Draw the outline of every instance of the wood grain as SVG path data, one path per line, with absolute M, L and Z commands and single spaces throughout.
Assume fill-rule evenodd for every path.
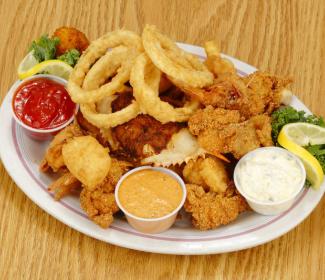
M 294 77 L 293 91 L 317 114 L 325 115 L 325 4 L 324 0 L 268 1 L 236 0 L 210 1 L 156 1 L 152 0 L 136 1 L 51 1 L 37 0 L 31 1 L 0 0 L 0 70 L 1 76 L 0 97 L 2 101 L 8 89 L 17 77 L 16 72 L 17 65 L 26 53 L 27 48 L 31 41 L 42 34 L 51 32 L 61 25 L 74 26 L 84 31 L 90 39 L 94 39 L 108 31 L 122 27 L 140 32 L 146 23 L 154 24 L 165 33 L 179 41 L 195 44 L 200 44 L 209 39 L 215 38 L 220 41 L 223 52 L 270 72 Z M 285 235 L 269 243 L 255 248 L 232 253 L 207 256 L 171 256 L 138 252 L 110 245 L 90 238 L 71 229 L 47 214 L 32 202 L 18 189 L 0 163 L 0 279 L 7 279 L 325 279 L 325 200 L 323 199 L 309 217 L 300 225 Z

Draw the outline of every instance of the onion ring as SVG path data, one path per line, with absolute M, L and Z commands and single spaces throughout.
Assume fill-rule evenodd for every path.
M 156 68 L 147 55 L 143 53 L 136 58 L 135 63 L 131 71 L 130 82 L 133 88 L 133 93 L 136 100 L 139 105 L 142 112 L 150 115 L 162 123 L 173 122 L 180 122 L 187 121 L 189 118 L 195 111 L 198 107 L 198 102 L 194 101 L 187 102 L 182 108 L 175 108 L 168 103 L 160 100 L 159 95 L 159 86 L 161 75 L 161 71 L 157 68 Z
M 85 118 L 92 124 L 100 128 L 110 128 L 124 123 L 136 117 L 140 112 L 138 104 L 134 102 L 125 108 L 120 111 L 112 113 L 106 114 L 96 112 L 96 106 L 94 103 L 86 104 L 81 104 L 80 109 Z
M 133 63 L 133 59 L 143 50 L 140 36 L 130 31 L 120 30 L 109 33 L 98 39 L 92 42 L 80 58 L 77 64 L 71 74 L 68 84 L 68 91 L 73 101 L 77 103 L 89 103 L 98 101 L 106 96 L 113 95 L 116 91 L 120 90 L 122 85 L 128 81 L 131 68 Z M 102 83 L 114 74 L 117 73 L 114 77 L 111 82 L 97 87 L 96 89 L 89 90 L 83 89 L 83 83 L 86 76 L 90 70 L 91 66 L 98 64 L 93 71 L 93 75 L 97 78 L 94 82 L 95 85 Z M 104 75 L 101 78 L 100 73 Z M 105 67 L 109 68 L 104 71 Z M 111 48 L 115 49 L 108 51 Z M 106 79 L 103 80 L 105 75 Z
M 174 79 L 193 87 L 204 87 L 213 83 L 213 74 L 208 69 L 197 57 L 182 50 L 170 39 L 164 35 L 158 32 L 155 26 L 146 25 L 142 34 L 142 40 L 144 48 L 146 52 L 156 67 L 166 74 Z
M 134 102 L 121 110 L 117 112 L 112 113 L 111 106 L 112 101 L 116 98 L 113 94 L 105 97 L 101 100 L 96 103 L 89 103 L 80 105 L 80 109 L 84 117 L 92 124 L 102 129 L 108 129 L 124 123 L 136 117 L 140 113 L 140 109 L 137 103 Z M 84 81 L 83 86 L 84 90 L 92 89 L 94 90 L 100 86 L 100 81 L 101 80 L 97 79 L 97 85 L 94 81 L 96 81 L 88 77 L 88 76 L 92 77 L 91 72 L 94 66 L 88 73 Z M 118 94 L 118 92 L 114 92 L 114 94 Z

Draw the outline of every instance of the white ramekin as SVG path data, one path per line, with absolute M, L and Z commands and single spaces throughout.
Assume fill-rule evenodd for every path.
M 54 135 L 67 126 L 74 120 L 74 115 L 78 112 L 79 106 L 76 104 L 75 114 L 72 115 L 71 118 L 59 126 L 51 129 L 39 129 L 33 128 L 27 125 L 20 120 L 16 115 L 13 108 L 13 98 L 16 91 L 21 85 L 27 81 L 40 78 L 46 78 L 54 81 L 66 87 L 67 83 L 65 79 L 52 75 L 44 74 L 39 74 L 25 79 L 15 83 L 10 89 L 8 94 L 10 94 L 12 100 L 11 105 L 12 110 L 12 114 L 15 120 L 23 129 L 24 133 L 34 140 L 43 141 L 52 139 Z
M 287 210 L 291 207 L 295 200 L 295 199 L 302 190 L 304 186 L 306 178 L 306 172 L 303 164 L 299 158 L 290 152 L 285 149 L 277 147 L 262 147 L 264 148 L 259 148 L 252 151 L 248 153 L 243 157 L 239 161 L 236 166 L 234 172 L 234 181 L 237 189 L 240 193 L 247 201 L 250 207 L 256 212 L 263 215 L 276 215 L 281 213 Z M 249 196 L 241 187 L 238 181 L 237 171 L 240 164 L 249 159 L 253 155 L 262 151 L 266 149 L 271 150 L 273 149 L 276 152 L 286 153 L 296 160 L 301 170 L 302 175 L 302 179 L 300 183 L 297 187 L 297 191 L 290 197 L 284 200 L 273 202 L 265 202 L 259 201 Z
M 165 231 L 173 225 L 176 219 L 177 215 L 179 211 L 182 207 L 185 201 L 186 197 L 186 188 L 185 184 L 179 175 L 172 171 L 166 168 L 146 166 L 142 166 L 144 167 L 139 167 L 131 170 L 122 176 L 117 184 L 115 191 L 115 197 L 117 204 L 120 209 L 125 215 L 129 224 L 135 229 L 141 232 L 153 234 L 154 233 L 159 233 Z M 159 171 L 169 175 L 178 181 L 182 189 L 183 194 L 182 199 L 178 207 L 172 212 L 162 217 L 158 218 L 144 218 L 138 217 L 128 212 L 123 206 L 120 202 L 118 194 L 121 184 L 125 178 L 134 173 L 143 170 L 145 170 L 148 169 Z

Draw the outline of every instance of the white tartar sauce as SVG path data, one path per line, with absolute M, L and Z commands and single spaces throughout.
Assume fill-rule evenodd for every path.
M 235 176 L 240 189 L 249 197 L 258 201 L 265 202 L 278 202 L 291 198 L 301 187 L 302 181 L 304 178 L 301 166 L 295 157 L 290 154 L 285 150 L 277 149 L 263 149 L 257 150 L 250 154 L 239 162 L 236 168 Z

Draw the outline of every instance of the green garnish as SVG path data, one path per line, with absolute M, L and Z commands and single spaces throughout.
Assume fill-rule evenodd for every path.
M 74 67 L 77 62 L 78 61 L 80 56 L 80 52 L 76 49 L 71 49 L 67 51 L 62 55 L 56 58 L 65 62 L 71 66 Z
M 320 126 L 325 128 L 325 123 L 323 117 L 318 117 L 314 115 L 309 115 L 304 111 L 298 111 L 292 107 L 288 106 L 279 109 L 272 114 L 272 138 L 274 143 L 278 145 L 277 140 L 278 136 L 283 126 L 289 123 L 300 122 L 304 122 Z M 322 145 L 311 145 L 304 147 L 307 151 L 313 155 L 319 162 L 325 174 L 325 144 Z M 306 186 L 310 186 L 312 184 L 306 179 Z
M 325 123 L 322 117 L 318 117 L 314 115 L 309 115 L 304 111 L 298 111 L 292 107 L 291 106 L 287 106 L 279 109 L 275 111 L 272 115 L 272 138 L 274 143 L 277 143 L 278 134 L 279 134 L 283 126 L 289 123 L 300 122 L 304 122 L 314 124 L 323 127 L 325 127 Z
M 33 51 L 33 54 L 36 59 L 40 62 L 47 60 L 53 59 L 55 58 L 56 48 L 60 41 L 59 38 L 55 37 L 53 38 L 49 38 L 48 35 L 44 35 L 39 38 L 39 39 L 32 42 L 30 49 L 30 51 Z
M 312 145 L 305 147 L 309 153 L 311 153 L 319 162 L 322 168 L 324 173 L 325 173 L 325 146 L 324 144 L 322 145 Z

